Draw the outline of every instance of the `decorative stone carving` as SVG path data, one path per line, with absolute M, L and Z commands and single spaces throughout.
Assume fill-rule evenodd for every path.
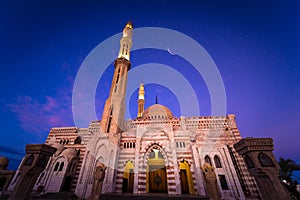
M 204 163 L 202 167 L 201 168 L 203 172 L 205 180 L 206 186 L 207 194 L 210 200 L 216 200 L 220 199 L 220 197 L 217 184 L 217 178 L 214 169 L 215 168 L 208 163 Z
M 94 177 L 93 175 L 94 180 L 92 189 L 92 193 L 91 197 L 88 198 L 88 200 L 99 200 L 100 198 L 102 187 L 103 181 L 105 177 L 105 170 L 108 168 L 102 163 L 101 163 L 97 165 L 94 172 Z

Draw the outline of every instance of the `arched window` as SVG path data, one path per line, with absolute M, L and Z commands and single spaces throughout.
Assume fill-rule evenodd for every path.
M 222 166 L 219 158 L 216 154 L 214 157 L 214 161 L 216 168 L 222 168 Z
M 256 167 L 255 166 L 252 160 L 249 155 L 246 155 L 245 158 L 246 164 L 249 169 Z
M 81 144 L 81 138 L 79 136 L 75 139 L 74 144 Z
M 57 171 L 59 166 L 59 162 L 58 162 L 55 164 L 54 171 Z
M 59 171 L 62 171 L 64 166 L 64 162 L 63 162 L 60 164 Z
M 149 155 L 150 160 L 151 159 L 155 158 L 155 152 L 152 150 Z
M 272 160 L 268 155 L 264 153 L 260 153 L 258 156 L 258 158 L 262 167 L 274 167 L 274 164 Z
M 108 121 L 107 128 L 106 132 L 109 133 L 111 125 L 113 114 L 113 108 L 112 106 L 110 113 Z
M 158 155 L 159 160 L 160 159 L 164 159 L 164 158 L 161 152 L 159 150 Z
M 206 160 L 204 161 L 212 166 L 211 160 L 209 156 L 207 154 L 204 159 Z
M 34 158 L 33 154 L 32 156 L 31 154 L 25 161 L 24 165 L 30 166 L 33 162 Z
M 37 166 L 42 167 L 44 167 L 46 165 L 47 159 L 44 155 L 43 157 L 41 157 L 38 161 Z

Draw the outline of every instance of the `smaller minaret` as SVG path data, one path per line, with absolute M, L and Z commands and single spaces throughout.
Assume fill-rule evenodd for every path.
M 141 118 L 144 111 L 144 105 L 145 101 L 144 96 L 145 92 L 144 89 L 144 85 L 145 84 L 141 83 L 139 88 L 138 95 L 138 113 L 137 117 L 139 118 L 140 116 Z

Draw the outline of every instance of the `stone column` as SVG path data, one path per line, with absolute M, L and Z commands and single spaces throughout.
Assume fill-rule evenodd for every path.
M 203 171 L 202 173 L 201 169 L 200 160 L 197 148 L 198 147 L 194 144 L 192 144 L 191 149 L 193 157 L 195 169 L 195 178 L 198 194 L 204 196 L 206 195 L 204 183 Z
M 31 198 L 31 193 L 35 183 L 40 174 L 45 168 L 47 164 L 49 159 L 53 154 L 56 150 L 56 148 L 54 148 L 48 145 L 42 144 L 28 144 L 30 145 L 26 145 L 26 155 L 20 168 L 19 171 L 21 174 L 12 193 L 9 198 L 9 200 L 27 200 Z
M 139 179 L 138 177 L 140 172 L 139 171 L 139 158 L 140 144 L 141 146 L 140 142 L 141 138 L 137 138 L 136 140 L 135 149 L 135 153 L 134 170 L 134 184 L 133 193 L 136 194 L 138 193 L 138 183 Z
M 172 155 L 172 159 L 174 167 L 174 172 L 176 187 L 176 194 L 181 194 L 181 184 L 179 172 L 180 172 L 179 165 L 177 158 L 176 149 L 176 143 L 174 139 L 174 138 L 173 136 L 170 142 Z

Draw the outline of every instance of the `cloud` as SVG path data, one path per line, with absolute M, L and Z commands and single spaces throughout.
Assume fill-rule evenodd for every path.
M 54 96 L 47 96 L 43 99 L 35 99 L 30 96 L 26 95 L 17 97 L 17 103 L 10 104 L 8 105 L 13 113 L 15 114 L 19 122 L 20 127 L 27 132 L 36 135 L 43 135 L 51 129 L 51 127 L 70 126 L 74 126 L 72 115 L 71 102 L 71 90 L 63 89 L 59 89 Z

